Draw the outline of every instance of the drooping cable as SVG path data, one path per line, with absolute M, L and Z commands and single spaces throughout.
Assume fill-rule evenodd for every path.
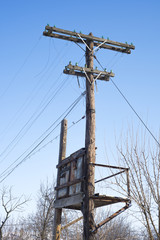
M 64 88 L 64 83 L 67 81 L 63 81 L 50 99 L 44 104 L 42 106 L 40 110 L 40 111 L 33 113 L 33 114 L 29 119 L 24 125 L 18 133 L 14 138 L 3 151 L 0 155 L 1 158 L 6 152 L 6 154 L 2 159 L 0 162 L 0 163 L 6 159 L 6 158 L 11 152 L 19 142 L 32 126 L 42 114 L 48 106 L 49 106 L 56 96 L 62 89 L 63 86 Z
M 11 79 L 6 88 L 0 96 L 0 99 L 4 96 L 14 82 L 20 72 L 27 62 L 29 58 L 32 54 L 35 49 L 39 43 L 40 39 L 41 41 L 42 36 L 40 36 L 38 40 L 34 46 L 32 48 L 27 56 L 22 63 L 22 64 L 17 71 L 12 79 Z
M 70 77 L 68 76 L 63 80 L 55 90 L 52 94 L 51 90 L 53 90 L 53 88 L 55 84 L 54 83 L 61 77 L 62 73 L 61 73 L 57 80 L 53 83 L 51 87 L 47 93 L 44 98 L 39 105 L 39 109 L 36 110 L 24 125 L 14 138 L 1 153 L 0 156 L 1 158 L 5 153 L 5 155 L 1 160 L 0 162 L 4 161 L 6 158 L 12 151 L 24 136 L 32 126 L 35 122 L 42 114 L 44 111 L 51 103 L 57 94 L 63 89 L 67 82 L 66 80 Z M 85 55 L 83 55 L 79 62 L 78 62 L 79 64 L 82 60 L 84 56 Z M 48 96 L 50 92 L 51 92 L 50 96 Z
M 82 48 L 84 47 L 82 47 L 76 42 L 74 43 L 78 46 L 85 52 L 85 49 Z
M 138 118 L 143 125 L 155 141 L 158 145 L 160 148 L 160 144 L 159 142 L 151 131 L 139 115 L 131 104 L 125 96 L 120 89 L 110 77 L 110 79 L 111 81 L 114 86 L 118 91 L 123 98 L 126 102 L 130 108 L 131 108 L 134 113 Z M 104 70 L 104 68 L 100 62 L 97 58 L 97 57 L 94 56 L 96 60 L 103 70 Z
M 15 116 L 13 116 L 11 121 L 9 123 L 7 127 L 0 133 L 1 137 L 4 136 L 11 126 L 13 126 L 14 123 L 17 123 L 18 117 L 19 119 L 18 115 L 20 115 L 21 116 L 22 114 L 28 107 L 33 100 L 38 94 L 40 90 L 41 88 L 42 90 L 43 85 L 46 84 L 46 83 L 51 76 L 51 69 L 53 73 L 53 70 L 59 65 L 60 61 L 60 59 L 57 65 L 57 62 L 55 67 L 54 68 L 54 62 L 47 68 L 45 73 L 41 76 L 40 80 L 37 81 L 30 95 L 25 100 L 22 104 L 21 106 L 16 113 Z M 57 84 L 60 77 L 61 77 L 62 73 L 61 73 L 59 77 L 53 81 L 52 85 L 50 86 L 49 90 L 46 94 L 44 98 L 39 105 L 40 107 L 41 105 L 46 98 L 47 100 L 47 98 L 50 93 L 52 94 L 52 91 L 55 85 L 56 84 Z M 59 59 L 60 55 L 62 58 L 61 53 L 63 49 L 62 48 L 60 53 L 56 56 L 56 60 Z M 48 66 L 48 62 L 50 57 L 50 44 L 49 47 L 49 54 L 47 62 L 46 66 L 47 64 Z M 48 76 L 49 77 L 45 77 L 45 81 L 42 82 L 43 79 L 47 72 Z M 36 77 L 38 75 L 37 73 Z M 21 113 L 21 115 L 19 114 Z
M 37 153 L 46 147 L 50 144 L 60 136 L 60 134 L 58 134 L 58 135 L 49 141 L 38 149 L 37 150 L 37 151 L 30 155 L 30 158 Z M 71 128 L 77 124 L 82 120 L 85 118 L 85 114 L 84 116 L 80 118 L 80 119 L 75 122 L 71 123 L 73 124 L 67 128 L 67 131 L 71 129 Z
M 52 130 L 52 128 L 60 119 L 65 118 L 67 117 L 80 101 L 84 96 L 85 96 L 86 92 L 83 92 L 67 109 L 47 130 L 29 147 L 26 151 L 22 154 L 5 170 L 1 173 L 0 178 L 2 178 L 2 181 L 1 179 L 0 183 L 4 181 L 16 168 L 29 158 L 40 145 L 50 136 L 53 132 L 61 123 L 61 120 Z M 21 159 L 22 156 L 23 158 L 19 163 L 17 163 L 14 167 L 13 165 Z M 37 141 L 40 141 L 35 145 L 37 146 L 34 146 Z M 24 158 L 23 155 L 27 154 L 26 155 Z M 27 152 L 30 150 L 30 151 L 28 154 Z M 13 167 L 11 170 L 10 168 L 13 166 Z M 43 138 L 43 139 L 40 138 L 44 137 Z M 32 148 L 31 150 L 29 149 Z
M 41 141 L 41 140 L 47 133 L 47 136 L 49 136 L 52 132 L 52 130 L 49 134 L 49 135 L 48 134 L 49 130 L 53 128 L 52 127 L 64 116 L 65 119 L 65 117 L 68 116 L 68 115 L 70 113 L 70 109 L 71 111 L 73 107 L 74 108 L 81 99 L 83 95 L 85 92 L 83 93 L 66 109 L 64 113 L 62 113 L 58 119 L 54 121 L 48 129 L 33 143 L 21 156 L 20 154 L 20 157 L 11 164 L 0 176 L 1 179 L 1 175 L 5 173 L 4 172 L 8 170 L 8 168 L 9 168 L 13 165 L 24 155 L 32 148 L 33 148 L 36 143 L 37 145 L 37 142 Z M 67 112 L 67 114 L 65 115 L 66 116 L 63 115 Z M 55 127 L 57 128 L 58 126 Z M 55 130 L 55 128 L 53 129 L 54 130 Z M 69 113 L 68 113 L 68 110 L 69 112 Z

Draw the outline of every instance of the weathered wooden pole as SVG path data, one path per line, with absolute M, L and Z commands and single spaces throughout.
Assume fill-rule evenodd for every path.
M 61 131 L 60 140 L 59 157 L 59 164 L 64 158 L 65 160 L 66 155 L 66 151 L 67 135 L 67 120 L 65 119 L 63 119 L 61 123 Z M 60 240 L 61 228 L 61 221 L 62 209 L 55 208 L 54 222 L 53 233 L 53 240 Z M 58 168 L 57 181 L 57 186 L 59 186 L 59 176 L 60 172 Z M 57 199 L 58 195 L 56 192 L 56 197 Z
M 85 145 L 86 153 L 84 170 L 85 168 L 84 191 L 84 197 L 82 206 L 82 210 L 84 219 L 83 226 L 83 240 L 93 240 L 94 236 L 93 232 L 95 232 L 94 219 L 94 202 L 91 196 L 93 196 L 95 189 L 94 182 L 95 172 L 94 168 L 95 166 L 90 163 L 95 163 L 95 106 L 94 83 L 94 79 L 108 81 L 110 77 L 115 77 L 111 72 L 93 70 L 93 53 L 94 55 L 93 46 L 97 48 L 102 48 L 124 53 L 131 54 L 131 49 L 135 49 L 135 45 L 131 44 L 117 42 L 107 39 L 96 37 L 91 34 L 87 35 L 80 33 L 70 31 L 53 27 L 47 25 L 43 34 L 45 36 L 61 39 L 77 43 L 82 43 L 86 45 L 86 68 L 79 68 L 70 64 L 65 67 L 64 73 L 77 76 L 84 77 L 86 76 L 86 128 Z M 60 232 L 61 224 L 60 226 L 61 218 L 61 209 L 56 209 L 55 213 L 55 217 L 54 234 L 53 240 L 57 240 L 60 239 Z M 59 161 L 63 160 L 64 155 L 61 157 Z
M 94 82 L 93 75 L 92 73 L 88 73 L 88 77 L 86 77 L 86 125 L 85 146 L 86 151 L 85 162 L 85 174 L 84 195 L 85 195 L 83 203 L 83 214 L 84 218 L 83 227 L 83 239 L 86 240 L 90 240 L 94 239 L 94 234 L 91 232 L 94 228 L 94 201 L 90 197 L 95 194 L 94 193 L 95 188 L 94 184 L 95 178 L 95 171 L 94 166 L 89 163 L 95 163 L 95 103 Z M 87 46 L 86 49 L 86 62 L 87 68 L 89 68 L 93 69 L 93 49 L 94 43 L 91 39 L 90 41 L 87 41 L 88 48 Z M 92 36 L 92 33 L 90 33 L 90 36 Z

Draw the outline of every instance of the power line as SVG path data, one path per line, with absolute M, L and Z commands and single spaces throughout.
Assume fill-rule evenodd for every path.
M 160 148 L 160 144 L 159 142 L 151 131 L 139 115 L 129 101 L 125 96 L 120 89 L 112 79 L 110 78 L 111 81 L 114 86 L 118 91 L 123 98 L 135 114 L 146 129 L 158 145 Z M 94 57 L 98 63 L 102 68 L 104 71 L 104 68 L 100 62 L 95 55 Z
M 68 77 L 66 78 L 62 81 L 54 92 L 51 92 L 51 91 L 53 88 L 58 79 L 61 77 L 62 73 L 61 73 L 57 80 L 56 79 L 49 90 L 39 105 L 40 110 L 38 109 L 35 111 L 29 119 L 24 125 L 14 138 L 3 151 L 0 155 L 1 158 L 9 149 L 9 152 L 4 156 L 0 162 L 4 161 L 6 158 L 12 151 L 24 136 L 29 130 L 35 122 L 42 114 L 45 110 L 51 103 L 59 92 L 63 89 L 67 82 Z M 78 63 L 80 63 L 82 60 L 84 56 L 82 56 L 82 57 Z M 50 92 L 52 93 L 48 96 Z
M 51 54 L 51 40 L 50 38 L 49 45 L 49 51 L 47 61 L 44 66 L 42 70 L 37 74 L 36 75 L 35 77 L 39 76 L 39 74 L 40 76 L 42 72 L 43 73 L 46 69 L 48 66 L 50 60 Z
M 63 81 L 54 94 L 48 101 L 47 103 L 42 105 L 40 110 L 36 116 L 37 109 L 36 112 L 32 114 L 32 115 L 29 119 L 24 125 L 18 133 L 14 138 L 4 150 L 0 155 L 1 156 L 3 156 L 6 151 L 11 147 L 10 151 L 8 152 L 0 162 L 2 162 L 9 154 L 15 147 L 19 142 L 32 126 L 35 122 L 42 114 L 45 110 L 51 103 L 59 92 L 61 91 L 63 86 L 66 81 L 64 79 Z M 16 142 L 14 145 L 15 140 Z M 21 134 L 22 132 L 22 136 Z
M 52 129 L 51 129 L 55 124 L 58 121 L 63 117 L 64 118 L 66 118 L 76 106 L 83 97 L 85 96 L 86 92 L 83 92 L 67 109 L 47 130 L 27 149 L 22 155 L 18 158 L 5 170 L 1 173 L 0 178 L 2 178 L 2 181 L 1 179 L 0 183 L 4 181 L 16 168 L 29 158 L 40 145 L 50 136 L 53 132 L 61 123 L 61 121 Z M 27 151 L 32 147 L 34 148 L 18 163 L 10 170 L 10 169 L 23 155 L 27 153 Z M 34 147 L 33 147 L 37 141 L 41 141 Z M 43 137 L 41 136 L 44 136 L 42 140 L 39 140 Z M 50 132 L 48 133 L 47 132 L 50 130 Z M 47 134 L 46 136 L 43 135 Z M 65 113 L 65 117 L 64 115 Z
M 85 52 L 84 48 L 80 46 L 77 42 L 74 43 L 78 46 Z
M 7 127 L 7 128 L 3 130 L 4 131 L 0 134 L 6 134 L 6 132 L 12 125 L 13 127 L 13 123 L 18 122 L 17 121 L 18 117 L 16 115 L 20 114 L 20 112 L 22 116 L 22 111 L 24 112 L 28 107 L 29 105 L 37 95 L 40 90 L 43 86 L 45 84 L 46 86 L 46 81 L 48 81 L 48 80 L 51 76 L 51 71 L 49 74 L 49 70 L 50 70 L 52 66 L 52 71 L 59 65 L 60 61 L 59 61 L 58 65 L 56 62 L 56 65 L 53 69 L 53 61 L 52 63 L 48 68 L 44 74 L 43 75 L 37 83 L 36 81 L 36 84 L 30 95 L 25 101 L 26 102 L 23 102 L 20 108 L 15 115 L 15 117 L 12 117 L 12 122 L 11 120 Z M 57 83 L 62 74 L 62 72 L 59 77 L 53 82 L 45 96 L 44 99 L 48 97 L 46 96 L 49 95 L 49 94 L 53 88 L 55 84 L 56 83 Z M 42 81 L 43 77 L 47 74 L 45 73 L 48 73 L 48 77 L 44 79 L 46 80 L 45 81 L 44 80 L 42 84 Z M 58 59 L 62 51 L 61 51 L 57 57 L 56 55 L 56 60 Z M 40 104 L 41 106 L 41 103 L 45 100 L 42 100 Z M 14 118 L 14 122 L 13 121 Z
M 49 78 L 51 78 L 51 74 L 56 67 L 57 69 L 57 67 L 66 53 L 66 50 L 65 53 L 63 55 L 61 54 L 64 49 L 63 47 L 61 50 L 62 51 L 59 51 L 52 62 L 47 69 L 47 65 L 46 67 L 46 70 L 44 74 L 41 76 L 40 80 L 37 81 L 34 88 L 33 89 L 31 93 L 27 98 L 22 104 L 20 108 L 12 119 L 9 123 L 7 127 L 3 130 L 1 134 L 6 134 L 6 131 L 17 121 L 18 117 L 17 115 L 19 115 L 21 113 L 22 116 L 22 111 L 24 112 L 28 107 L 29 105 L 37 95 L 41 88 L 45 85 Z M 45 96 L 46 99 L 47 94 L 49 94 L 53 88 L 55 84 L 55 81 L 57 84 L 57 80 L 61 77 L 62 73 L 61 73 L 59 77 L 55 80 L 49 88 L 49 90 Z M 42 82 L 43 79 L 47 72 L 48 74 L 48 76 L 44 79 L 46 80 Z M 49 57 L 48 58 L 46 66 L 47 64 L 48 66 Z M 54 60 L 56 59 L 56 64 L 54 64 Z M 37 75 L 33 77 L 36 77 L 41 74 L 37 74 Z M 50 49 L 49 50 L 49 56 L 50 56 Z M 59 60 L 57 64 L 57 62 L 58 58 Z M 43 72 L 42 70 L 41 73 Z M 50 46 L 48 47 L 50 48 Z
M 43 68 L 43 70 L 34 76 L 35 78 L 42 74 L 44 71 L 43 77 L 47 72 L 48 74 L 49 68 L 50 70 L 52 66 L 53 67 L 54 62 L 55 64 L 55 58 L 56 60 L 56 67 L 58 66 L 61 61 L 66 55 L 69 50 L 68 44 L 66 47 L 65 45 L 62 49 L 61 47 L 61 50 L 56 53 L 56 55 L 54 55 L 54 58 L 49 65 L 49 63 L 46 64 L 46 67 Z M 51 69 L 53 70 L 56 68 Z M 58 64 L 57 62 L 58 60 Z
M 46 147 L 50 144 L 60 136 L 60 134 L 57 135 L 57 136 L 52 139 L 44 145 L 41 147 L 35 152 L 31 155 L 30 154 L 30 158 L 37 153 Z M 77 124 L 82 120 L 85 118 L 85 114 L 84 116 L 80 118 L 80 119 L 75 122 L 73 122 L 71 126 L 66 129 L 69 130 L 70 129 Z
M 69 111 L 64 118 L 70 113 L 70 109 L 72 110 L 73 107 L 80 101 L 82 96 L 84 95 L 81 95 L 85 93 L 83 93 L 79 96 L 80 97 L 76 99 L 67 109 L 68 110 L 64 110 L 66 111 L 62 114 L 61 115 L 56 121 L 54 121 L 50 127 L 35 141 L 21 156 L 20 154 L 20 157 L 11 164 L 6 170 L 1 173 L 0 178 L 4 175 L 6 171 L 20 159 L 23 155 L 27 153 L 27 151 L 33 147 L 34 147 L 35 144 L 39 141 L 41 141 L 41 139 L 44 141 L 52 132 L 52 131 L 56 129 L 60 123 L 52 130 L 51 129 L 51 133 L 50 131 L 48 135 L 47 132 L 62 118 L 65 113 Z M 46 135 L 47 133 L 47 137 L 43 137 L 45 138 L 43 140 L 42 137 Z M 39 145 L 40 144 L 37 144 L 37 148 Z
M 36 48 L 40 41 L 42 37 L 41 35 L 38 40 L 34 46 L 32 48 L 27 56 L 24 60 L 22 64 L 15 74 L 14 76 L 10 81 L 6 88 L 0 96 L 0 99 L 4 96 L 11 86 L 20 72 L 27 62 L 29 58 L 32 54 L 35 48 Z

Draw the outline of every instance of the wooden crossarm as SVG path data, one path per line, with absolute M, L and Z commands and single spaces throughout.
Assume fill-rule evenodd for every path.
M 79 43 L 83 44 L 81 43 L 83 43 L 81 39 L 76 37 L 69 36 L 58 34 L 57 34 L 50 32 L 44 31 L 43 34 L 44 36 L 56 38 L 60 39 L 74 42 Z M 94 42 L 94 46 L 101 48 L 102 48 L 115 51 L 125 53 L 130 54 L 131 52 L 130 48 L 117 47 L 109 45 L 103 44 L 100 46 L 101 45 L 97 42 Z
M 112 45 L 122 47 L 129 49 L 135 49 L 135 46 L 131 44 L 123 43 L 106 39 L 93 36 L 80 33 L 78 33 L 74 31 L 70 31 L 54 27 L 48 26 L 45 27 L 45 32 L 50 32 L 48 33 L 57 32 L 62 34 L 69 35 L 71 37 L 78 37 L 80 34 L 80 37 L 86 40 L 90 40 L 98 42 L 96 43 L 98 44 L 103 43 Z
M 116 76 L 113 74 L 115 73 L 105 71 L 101 71 L 96 69 L 92 69 L 90 68 L 77 66 L 70 64 L 66 66 L 65 69 L 74 70 L 76 70 L 82 72 L 86 71 L 84 72 L 89 73 L 97 74 L 97 75 L 101 73 L 102 75 L 106 75 L 112 77 Z
M 66 66 L 63 72 L 64 73 L 69 75 L 73 75 L 81 77 L 86 77 L 86 74 L 93 74 L 93 78 L 96 80 L 110 81 L 109 80 L 110 77 L 114 77 L 114 73 L 111 72 L 101 71 L 95 69 L 79 67 L 80 66 L 74 66 L 70 64 Z

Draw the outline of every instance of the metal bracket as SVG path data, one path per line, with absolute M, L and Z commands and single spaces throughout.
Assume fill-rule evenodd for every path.
M 131 202 L 127 202 L 129 203 L 125 203 L 127 204 L 122 208 L 117 211 L 110 216 L 108 217 L 104 220 L 98 224 L 96 226 L 94 230 L 92 230 L 92 233 L 96 233 L 98 229 L 110 221 L 117 216 L 122 213 L 130 207 L 131 207 Z

